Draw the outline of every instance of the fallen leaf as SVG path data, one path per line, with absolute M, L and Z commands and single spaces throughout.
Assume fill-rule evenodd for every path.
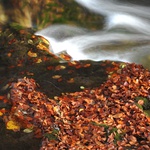
M 20 129 L 20 125 L 15 121 L 13 121 L 11 120 L 7 122 L 6 127 L 8 130 L 19 131 Z

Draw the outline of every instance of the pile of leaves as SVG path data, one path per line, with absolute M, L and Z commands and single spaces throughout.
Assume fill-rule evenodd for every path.
M 127 64 L 124 68 L 113 74 L 111 76 L 108 80 L 97 88 L 89 89 L 85 89 L 81 92 L 67 93 L 59 97 L 54 97 L 54 99 L 50 99 L 45 95 L 37 90 L 38 86 L 35 81 L 36 80 L 26 78 L 20 79 L 11 85 L 10 95 L 10 99 L 12 106 L 10 116 L 5 120 L 6 124 L 11 120 L 18 123 L 21 128 L 33 130 L 36 137 L 42 137 L 42 141 L 41 150 L 65 150 L 63 149 L 70 150 L 79 149 L 84 150 L 88 149 L 103 150 L 109 149 L 110 150 L 119 149 L 117 150 L 126 149 L 136 149 L 140 150 L 145 149 L 150 149 L 150 120 L 149 116 L 150 104 L 150 72 L 142 67 L 141 65 L 131 64 Z

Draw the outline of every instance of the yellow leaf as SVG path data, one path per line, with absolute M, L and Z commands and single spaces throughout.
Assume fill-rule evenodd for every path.
M 37 53 L 31 52 L 32 51 L 28 51 L 28 53 L 27 53 L 29 57 L 37 57 Z
M 11 120 L 7 122 L 6 127 L 8 130 L 19 131 L 20 129 L 20 125 L 16 122 Z
M 2 114 L 4 113 L 0 112 L 0 116 L 4 115 Z
M 52 76 L 53 79 L 57 79 L 61 78 L 61 75 L 56 75 Z
M 41 63 L 42 61 L 43 60 L 39 58 L 36 62 L 37 63 Z

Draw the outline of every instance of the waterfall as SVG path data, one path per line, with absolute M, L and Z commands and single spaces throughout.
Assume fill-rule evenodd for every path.
M 150 64 L 147 62 L 150 61 L 150 8 L 147 6 L 140 6 L 136 4 L 126 3 L 121 2 L 116 0 L 75 0 L 78 4 L 97 14 L 105 16 L 105 27 L 101 30 L 93 31 L 79 27 L 72 26 L 68 25 L 52 25 L 40 31 L 36 32 L 37 35 L 43 36 L 50 41 L 52 49 L 55 54 L 65 51 L 71 56 L 73 60 L 85 60 L 89 59 L 95 61 L 108 60 L 140 63 L 144 65 L 147 58 L 146 64 Z

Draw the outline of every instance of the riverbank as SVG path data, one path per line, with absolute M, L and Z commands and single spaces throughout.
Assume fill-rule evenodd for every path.
M 149 111 L 150 107 L 149 102 L 150 88 L 150 74 L 149 70 L 145 69 L 140 65 L 109 61 L 96 62 L 87 60 L 85 61 L 71 61 L 71 59 L 67 54 L 63 54 L 56 56 L 49 51 L 49 42 L 45 39 L 35 35 L 33 30 L 21 28 L 16 28 L 9 26 L 2 30 L 0 38 L 0 45 L 1 49 L 0 54 L 0 68 L 1 72 L 0 77 L 0 102 L 1 134 L 0 138 L 2 142 L 0 146 L 1 150 L 14 149 L 41 149 L 52 149 L 56 148 L 61 149 L 79 148 L 84 149 L 96 149 L 100 147 L 104 149 L 113 148 L 145 148 L 149 149 Z

